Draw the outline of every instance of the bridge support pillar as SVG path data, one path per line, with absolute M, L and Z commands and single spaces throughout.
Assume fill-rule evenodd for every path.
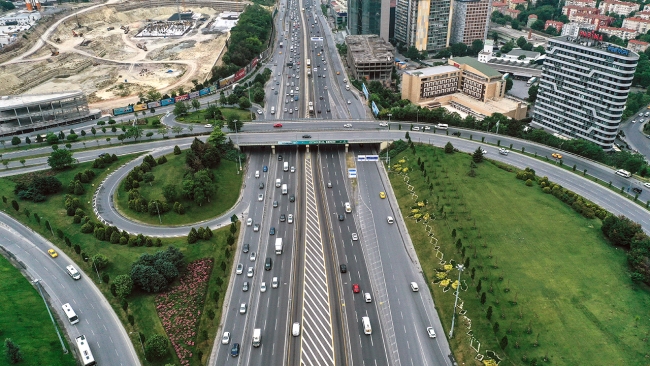
M 309 153 L 310 153 L 310 145 L 307 144 L 306 147 L 306 152 Z
M 272 155 L 275 155 L 276 153 L 276 147 L 275 145 L 271 145 Z
M 385 141 L 380 143 L 379 150 L 383 150 L 387 148 L 388 147 L 390 142 L 389 141 Z
M 345 146 L 345 153 L 348 153 L 349 151 L 349 144 L 346 143 Z

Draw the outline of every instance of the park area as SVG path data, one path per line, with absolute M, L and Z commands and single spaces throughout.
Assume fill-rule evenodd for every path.
M 472 156 L 462 153 L 445 154 L 444 150 L 426 146 L 415 146 L 415 152 L 410 148 L 391 159 L 390 180 L 447 334 L 452 321 L 458 263 L 470 264 L 462 274 L 459 308 L 451 346 L 459 364 L 473 364 L 476 356 L 502 360 L 501 365 L 533 365 L 547 363 L 558 365 L 648 365 L 650 325 L 648 318 L 650 299 L 648 288 L 630 281 L 625 252 L 609 244 L 602 235 L 600 219 L 586 219 L 552 195 L 543 193 L 538 183 L 530 186 L 515 178 L 515 169 L 485 160 L 471 168 Z

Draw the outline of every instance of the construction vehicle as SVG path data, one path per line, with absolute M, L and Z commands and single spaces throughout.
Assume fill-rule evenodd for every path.
M 108 27 L 107 30 L 108 31 L 114 30 L 114 27 Z
M 55 56 L 59 55 L 59 51 L 55 48 L 50 48 L 51 52 L 51 56 Z
M 91 41 L 92 40 L 88 40 L 84 38 L 81 43 L 80 46 L 87 46 Z
M 76 33 L 73 29 L 72 31 L 73 37 L 79 37 L 78 33 Z
M 147 48 L 145 44 L 143 43 L 138 43 L 136 44 L 137 48 L 144 50 L 142 51 L 147 51 Z

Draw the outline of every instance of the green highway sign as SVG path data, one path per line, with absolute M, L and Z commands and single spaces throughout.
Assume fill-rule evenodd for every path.
M 299 140 L 297 141 L 278 141 L 278 145 L 299 145 L 320 144 L 347 144 L 349 140 Z

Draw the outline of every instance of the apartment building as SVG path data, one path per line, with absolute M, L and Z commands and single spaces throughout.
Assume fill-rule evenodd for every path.
M 638 11 L 640 9 L 640 5 L 636 3 L 631 2 L 627 2 L 612 0 L 605 0 L 600 3 L 598 7 L 602 14 L 613 13 L 622 16 L 629 16 L 630 13 Z
M 645 52 L 648 47 L 649 45 L 650 47 L 650 43 L 638 40 L 633 39 L 628 41 L 628 44 L 627 48 L 632 51 L 636 53 L 638 53 Z
M 586 23 L 571 22 L 563 25 L 561 35 L 566 36 L 577 37 L 580 30 L 592 31 L 596 29 L 596 26 L 592 24 Z
M 451 0 L 398 0 L 396 5 L 395 14 L 395 28 L 394 32 L 396 41 L 407 47 L 413 46 L 420 51 L 437 52 L 449 46 L 449 42 L 451 7 Z
M 564 23 L 557 21 L 551 20 L 547 20 L 545 23 L 544 30 L 549 29 L 547 28 L 551 27 L 555 28 L 558 32 L 559 33 L 561 32 L 564 25 Z
M 566 0 L 565 3 L 566 6 L 573 6 L 586 7 L 590 7 L 595 8 L 598 1 L 594 0 Z
M 603 26 L 604 27 L 599 27 L 598 31 L 601 33 L 606 34 L 610 36 L 615 36 L 624 40 L 629 40 L 634 38 L 640 34 L 634 29 L 622 28 L 609 27 Z
M 491 4 L 490 0 L 454 0 L 453 4 L 450 41 L 451 44 L 462 43 L 471 46 L 472 42 L 476 40 L 484 41 L 487 37 L 489 19 L 491 12 Z
M 644 19 L 640 17 L 636 17 L 625 18 L 623 21 L 622 28 L 633 29 L 642 34 L 647 33 L 650 28 L 650 19 Z
M 577 37 L 555 37 L 548 40 L 547 52 L 540 82 L 537 100 L 533 114 L 533 125 L 569 138 L 580 138 L 596 143 L 605 150 L 610 150 L 614 142 L 632 83 L 639 56 L 634 52 L 600 41 L 598 33 L 581 31 Z

